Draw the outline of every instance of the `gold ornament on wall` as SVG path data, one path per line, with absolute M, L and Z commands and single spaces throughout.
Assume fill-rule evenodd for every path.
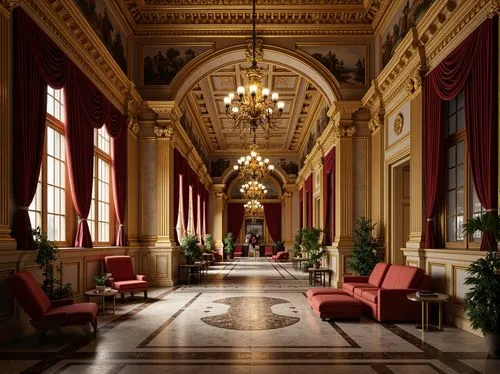
M 396 135 L 400 135 L 402 131 L 404 123 L 404 119 L 402 113 L 398 113 L 398 114 L 395 119 L 393 124 L 393 128 L 394 132 Z

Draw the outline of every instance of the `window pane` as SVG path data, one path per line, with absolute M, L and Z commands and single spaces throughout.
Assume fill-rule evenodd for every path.
M 461 131 L 465 129 L 465 112 L 463 108 L 457 112 L 457 131 Z
M 464 106 L 464 91 L 462 91 L 457 95 L 456 99 L 457 103 L 457 110 L 460 109 L 462 109 Z
M 450 242 L 455 242 L 456 240 L 456 231 L 455 218 L 454 216 L 447 218 L 447 241 Z
M 455 166 L 456 164 L 456 147 L 457 146 L 453 145 L 448 148 L 448 166 L 451 167 Z
M 465 155 L 465 146 L 463 141 L 457 144 L 457 164 L 463 164 L 465 159 L 464 157 Z
M 448 215 L 452 215 L 456 214 L 456 191 L 454 190 L 452 190 L 448 192 L 447 205 L 447 211 Z
M 462 189 L 457 189 L 456 194 L 456 208 L 457 214 L 463 214 L 464 212 L 465 201 L 464 190 Z
M 448 110 L 450 114 L 456 112 L 456 98 L 451 99 L 453 100 L 448 101 Z
M 463 215 L 458 215 L 456 221 L 456 230 L 457 240 L 455 241 L 462 241 L 464 240 L 463 229 Z
M 448 170 L 448 189 L 455 189 L 456 187 L 456 168 L 452 168 Z

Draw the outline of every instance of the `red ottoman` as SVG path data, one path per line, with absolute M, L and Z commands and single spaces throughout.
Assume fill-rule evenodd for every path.
M 312 288 L 307 290 L 306 295 L 308 300 L 317 295 L 338 294 L 347 294 L 344 290 L 340 289 L 332 288 L 328 288 L 322 287 L 324 288 Z
M 360 319 L 362 312 L 362 303 L 359 301 L 346 294 L 326 294 L 313 296 L 309 301 L 309 303 L 315 313 L 323 320 L 327 318 L 344 319 Z

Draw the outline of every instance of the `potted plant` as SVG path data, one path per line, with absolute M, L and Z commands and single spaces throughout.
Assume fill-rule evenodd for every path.
M 321 260 L 324 254 L 324 250 L 320 243 L 322 229 L 316 228 L 305 228 L 301 230 L 302 246 L 307 253 L 308 257 L 308 261 L 305 262 L 304 268 L 306 269 L 312 266 L 319 269 Z
M 205 234 L 204 238 L 205 252 L 210 254 L 213 253 L 214 249 L 215 249 L 215 244 L 213 238 L 211 234 Z
M 103 292 L 105 289 L 108 281 L 112 275 L 111 273 L 106 273 L 102 275 L 96 275 L 94 278 L 94 280 L 96 284 L 96 290 L 99 292 Z
M 302 248 L 301 243 L 302 239 L 301 232 L 300 230 L 295 236 L 294 239 L 294 243 L 292 249 L 293 258 L 294 257 L 302 257 L 302 252 L 301 254 Z
M 354 242 L 351 259 L 348 266 L 354 272 L 361 276 L 365 276 L 370 275 L 377 262 L 379 262 L 377 256 L 377 240 L 372 235 L 372 231 L 375 225 L 376 224 L 372 224 L 371 220 L 364 217 L 357 217 L 355 221 L 354 238 Z
M 490 235 L 488 250 L 487 254 L 485 258 L 481 258 L 470 264 L 467 270 L 468 275 L 465 280 L 465 285 L 469 286 L 469 290 L 465 295 L 466 310 L 471 322 L 471 326 L 475 329 L 480 329 L 484 336 L 488 353 L 494 356 L 500 356 L 500 259 L 497 252 L 497 242 L 500 241 L 500 217 L 489 213 L 469 219 L 463 226 L 465 234 L 472 235 L 477 231 Z
M 192 264 L 201 258 L 201 251 L 198 245 L 199 240 L 197 235 L 195 233 L 187 232 L 185 236 L 181 239 L 181 247 L 186 259 L 186 263 Z
M 49 241 L 46 233 L 41 231 L 40 227 L 33 230 L 34 242 L 35 242 L 36 254 L 34 262 L 39 265 L 43 272 L 43 281 L 42 288 L 49 298 L 51 300 L 55 300 L 73 297 L 72 285 L 68 283 L 63 286 L 60 281 L 54 277 L 54 269 L 60 273 L 60 268 L 54 266 L 59 257 L 59 250 L 52 241 Z
M 286 250 L 285 249 L 285 246 L 283 242 L 279 240 L 278 241 L 277 240 L 275 244 L 276 252 L 276 253 L 282 251 Z
M 231 232 L 228 232 L 226 236 L 223 241 L 224 243 L 224 252 L 226 255 L 228 259 L 232 259 L 234 248 L 234 243 L 233 236 Z

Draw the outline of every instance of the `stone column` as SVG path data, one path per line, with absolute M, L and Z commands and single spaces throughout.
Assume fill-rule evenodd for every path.
M 211 193 L 211 199 L 215 199 L 215 211 L 213 211 L 214 214 L 211 218 L 212 223 L 213 227 L 213 236 L 215 244 L 216 249 L 219 254 L 223 255 L 223 244 L 224 232 L 225 206 L 227 197 L 225 193 L 225 184 L 214 184 L 211 187 L 210 195 Z
M 353 136 L 356 131 L 353 115 L 361 106 L 361 102 L 335 102 L 328 112 L 333 122 L 334 130 L 334 135 L 336 139 L 335 190 L 335 234 L 332 257 L 336 257 L 336 268 L 334 271 L 334 280 L 338 287 L 344 274 L 347 270 L 347 262 L 352 251 L 353 239 L 352 240 L 353 226 L 353 211 L 354 207 L 353 202 Z
M 140 181 L 139 172 L 139 141 L 138 137 L 140 132 L 140 127 L 137 119 L 131 119 L 128 124 L 128 155 L 127 165 L 128 169 L 127 182 L 127 192 L 128 196 L 127 205 L 126 229 L 131 247 L 138 246 L 139 242 L 139 179 Z
M 157 138 L 156 166 L 157 176 L 157 189 L 156 193 L 157 203 L 157 237 L 156 246 L 167 247 L 175 247 L 175 241 L 174 233 L 175 227 L 174 196 L 174 147 L 173 143 L 174 137 L 174 131 L 170 120 L 162 120 L 158 119 L 153 130 Z
M 297 190 L 296 185 L 294 184 L 284 184 L 284 191 L 282 195 L 282 216 L 284 217 L 283 221 L 282 234 L 282 240 L 287 250 L 291 249 L 293 245 L 293 237 L 294 233 L 293 228 L 293 217 L 298 214 L 298 207 L 295 209 L 293 209 L 293 192 Z
M 423 176 L 423 104 L 422 89 L 422 80 L 425 75 L 425 70 L 416 69 L 407 81 L 407 90 L 410 95 L 410 199 L 410 230 L 409 239 L 405 246 L 408 248 L 424 248 L 425 238 L 424 228 L 425 206 L 423 191 L 424 191 Z M 425 256 L 424 251 L 420 251 L 420 256 L 419 267 L 425 268 Z
M 15 241 L 10 235 L 9 219 L 10 215 L 9 205 L 10 197 L 10 185 L 12 178 L 11 168 L 10 166 L 12 161 L 11 154 L 10 121 L 10 99 L 12 91 L 11 70 L 10 62 L 12 55 L 11 40 L 11 31 L 10 22 L 11 8 L 5 8 L 0 3 L 0 249 L 15 249 Z M 12 1 L 8 4 L 12 6 L 17 5 L 16 1 Z

